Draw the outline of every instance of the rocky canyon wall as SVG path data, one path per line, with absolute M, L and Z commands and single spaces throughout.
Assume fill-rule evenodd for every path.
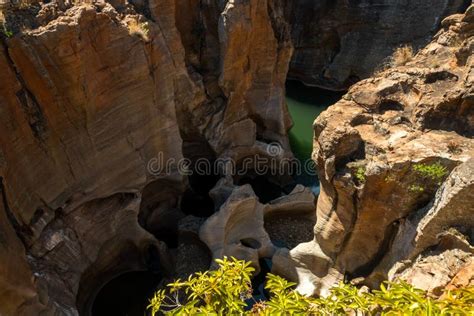
M 396 48 L 402 45 L 413 45 L 416 50 L 426 45 L 439 28 L 439 24 L 444 17 L 459 12 L 463 12 L 472 0 L 438 1 L 404 1 L 392 0 L 370 1 L 366 0 L 354 1 L 347 0 L 343 1 L 323 0 L 324 1 L 304 0 L 302 1 L 288 1 L 287 6 L 287 15 L 292 28 L 292 40 L 294 47 L 294 53 L 291 60 L 288 77 L 305 83 L 333 90 L 344 90 L 359 80 L 370 77 L 373 73 Z
M 268 0 L 201 1 L 187 0 L 135 0 L 73 5 L 61 1 L 3 10 L 6 28 L 0 39 L 0 170 L 2 199 L 0 205 L 0 313 L 8 315 L 68 315 L 87 314 L 96 291 L 111 278 L 126 271 L 151 269 L 157 257 L 165 270 L 171 265 L 165 245 L 143 228 L 153 231 L 162 211 L 176 210 L 189 181 L 174 168 L 168 173 L 150 172 L 149 162 L 161 155 L 161 159 L 230 158 L 237 162 L 257 154 L 265 157 L 269 143 L 277 143 L 282 148 L 281 158 L 292 157 L 286 133 L 292 124 L 284 100 L 286 73 L 292 78 L 334 89 L 346 88 L 353 78 L 362 78 L 399 42 L 425 38 L 442 16 L 463 7 L 463 1 L 431 6 L 414 35 L 403 20 L 417 20 L 414 15 L 404 16 L 411 5 L 366 6 L 365 2 L 324 2 Z M 462 142 L 461 149 L 441 160 L 449 170 L 466 159 L 465 137 L 451 132 L 422 132 L 426 129 L 453 130 L 465 134 L 472 130 L 469 107 L 472 98 L 465 92 L 472 45 L 458 46 L 459 30 L 472 21 L 460 16 L 443 23 L 446 32 L 439 35 L 439 67 L 448 62 L 452 69 L 427 70 L 429 66 L 410 68 L 361 83 L 316 123 L 316 156 L 322 181 L 322 193 L 319 200 L 315 242 L 303 256 L 315 262 L 309 274 L 327 275 L 329 269 L 347 270 L 357 276 L 359 269 L 370 262 L 381 247 L 378 241 L 370 243 L 365 254 L 354 255 L 354 262 L 347 263 L 353 249 L 360 249 L 367 236 L 351 232 L 365 230 L 372 217 L 388 214 L 373 235 L 385 239 L 383 227 L 413 212 L 426 192 L 411 196 L 394 184 L 406 184 L 405 174 L 412 161 L 427 161 L 446 152 L 441 141 Z M 256 208 L 242 206 L 248 214 L 258 214 L 258 237 L 269 243 L 263 220 L 267 213 L 289 211 L 297 206 L 306 212 L 313 204 L 311 192 L 300 188 L 286 199 L 264 207 L 251 192 L 244 192 Z M 370 45 L 361 39 L 363 31 L 347 32 L 366 20 L 375 22 L 363 30 L 379 29 L 388 20 L 390 32 L 378 34 Z M 367 167 L 366 184 L 356 183 L 345 164 L 351 159 Z M 385 195 L 408 196 L 407 200 L 374 203 L 373 195 L 380 184 Z M 385 45 L 381 39 L 394 33 L 395 17 L 403 16 L 401 38 Z M 234 186 L 229 177 L 216 186 L 216 197 L 224 201 Z M 207 224 L 202 235 L 208 237 L 216 228 Z M 389 147 L 400 145 L 404 152 L 392 153 Z M 355 68 L 361 55 L 372 56 Z M 314 253 L 319 247 L 325 258 L 320 261 Z M 226 204 L 227 213 L 234 216 L 231 202 Z M 384 184 L 385 175 L 394 180 L 392 185 Z M 240 240 L 233 231 L 221 233 Z M 246 250 L 251 258 L 257 258 L 256 251 Z M 381 205 L 382 210 L 369 207 L 357 205 Z M 392 215 L 392 206 L 404 205 Z M 358 214 L 364 214 L 368 219 L 357 221 Z M 413 2 L 418 11 L 424 1 Z M 385 126 L 392 120 L 399 123 L 393 127 Z M 346 18 L 354 22 L 341 26 Z M 382 275 L 387 270 L 381 263 Z
M 355 84 L 341 100 L 319 116 L 314 123 L 315 136 L 313 158 L 317 163 L 321 184 L 321 191 L 317 204 L 317 221 L 312 242 L 301 244 L 290 251 L 280 251 L 274 260 L 276 271 L 298 281 L 300 291 L 307 294 L 325 294 L 330 286 L 341 280 L 351 280 L 374 287 L 384 280 L 402 277 L 420 287 L 439 294 L 456 272 L 473 260 L 472 236 L 474 225 L 472 221 L 473 205 L 474 108 L 473 91 L 474 6 L 470 6 L 465 13 L 451 16 L 443 20 L 442 27 L 432 42 L 420 51 L 414 58 L 405 60 L 404 65 L 386 70 L 371 78 Z
M 271 1 L 210 3 L 195 8 L 196 1 L 150 1 L 145 4 L 112 3 L 82 4 L 68 8 L 55 3 L 5 11 L 6 25 L 15 34 L 2 37 L 0 56 L 1 77 L 0 98 L 0 171 L 2 182 L 2 257 L 0 281 L 3 293 L 0 304 L 3 314 L 76 314 L 80 311 L 86 313 L 94 294 L 107 279 L 127 270 L 148 269 L 150 250 L 166 261 L 166 254 L 158 241 L 138 224 L 138 214 L 143 203 L 141 192 L 150 183 L 156 189 L 151 195 L 155 208 L 162 202 L 174 208 L 187 180 L 174 170 L 165 174 L 151 174 L 147 163 L 160 154 L 163 161 L 188 157 L 229 157 L 237 160 L 257 152 L 264 152 L 266 142 L 278 142 L 290 156 L 286 134 L 291 122 L 284 101 L 284 86 L 291 50 L 285 23 Z M 12 275 L 22 274 L 12 283 Z

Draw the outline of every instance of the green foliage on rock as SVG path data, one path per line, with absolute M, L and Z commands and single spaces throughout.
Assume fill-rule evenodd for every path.
M 0 23 L 0 27 L 1 31 L 5 37 L 10 38 L 14 35 L 13 32 L 8 29 L 7 29 L 6 25 L 2 23 L 1 25 Z
M 365 172 L 366 172 L 365 168 L 361 167 L 359 167 L 356 171 L 355 176 L 357 180 L 361 183 L 364 183 L 366 179 L 365 176 Z
M 424 192 L 424 189 L 421 185 L 415 184 L 409 186 L 409 191 L 412 192 L 420 192 L 418 193 Z
M 444 177 L 447 173 L 448 172 L 446 168 L 438 162 L 431 164 L 418 163 L 413 166 L 413 170 L 414 170 L 422 177 L 426 179 L 430 179 L 437 182 L 439 184 L 441 184 L 441 182 Z
M 380 290 L 371 291 L 359 289 L 353 285 L 341 283 L 330 290 L 330 294 L 324 298 L 305 297 L 294 290 L 295 284 L 273 274 L 268 274 L 265 287 L 270 295 L 270 299 L 266 301 L 254 301 L 252 308 L 248 307 L 247 302 L 252 299 L 251 274 L 254 270 L 249 263 L 232 258 L 215 261 L 220 265 L 218 270 L 195 274 L 184 281 L 179 280 L 168 285 L 168 290 L 157 290 L 148 307 L 153 316 L 158 314 L 175 315 L 339 315 L 343 314 L 362 315 L 472 315 L 474 303 L 474 287 L 447 292 L 439 299 L 429 297 L 426 292 L 415 288 L 405 282 L 389 283 L 382 284 Z

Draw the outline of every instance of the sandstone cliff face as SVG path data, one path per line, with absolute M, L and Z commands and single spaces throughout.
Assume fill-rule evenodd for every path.
M 227 2 L 199 8 L 197 16 L 183 16 L 184 12 L 195 12 L 195 1 L 169 1 L 137 2 L 135 6 L 119 2 L 69 7 L 52 3 L 30 10 L 6 13 L 7 21 L 16 34 L 11 38 L 3 38 L 0 53 L 0 122 L 0 170 L 3 198 L 1 226 L 6 232 L 1 252 L 10 259 L 1 263 L 0 285 L 5 294 L 0 297 L 1 313 L 14 314 L 68 314 L 87 313 L 95 292 L 113 276 L 126 271 L 148 269 L 147 255 L 151 249 L 164 261 L 168 258 L 161 244 L 137 224 L 140 204 L 175 207 L 187 179 L 176 173 L 151 174 L 147 163 L 160 154 L 163 161 L 185 157 L 231 157 L 237 160 L 264 150 L 267 142 L 273 141 L 281 144 L 287 156 L 291 156 L 286 135 L 291 122 L 284 103 L 284 83 L 292 47 L 282 17 L 271 1 L 261 1 L 255 6 L 248 2 Z M 197 48 L 194 42 L 200 36 L 187 37 L 204 23 L 205 39 Z M 12 283 L 10 279 L 16 267 L 22 270 L 22 276 Z M 141 194 L 146 186 L 147 200 L 143 202 Z
M 438 245 L 445 250 L 461 247 L 464 258 L 472 256 L 472 247 L 461 240 L 446 246 L 441 234 L 451 227 L 462 236 L 472 234 L 473 223 L 468 220 L 474 211 L 472 197 L 472 161 L 466 162 L 474 155 L 474 143 L 470 137 L 474 130 L 473 76 L 474 10 L 472 5 L 465 13 L 452 16 L 442 22 L 443 28 L 435 37 L 433 42 L 419 52 L 415 58 L 404 66 L 387 70 L 371 79 L 365 80 L 353 86 L 342 100 L 321 114 L 314 124 L 315 135 L 313 158 L 317 163 L 321 184 L 321 193 L 318 199 L 314 241 L 297 247 L 289 252 L 277 254 L 275 270 L 299 281 L 299 289 L 308 294 L 323 293 L 336 281 L 345 278 L 367 278 L 365 282 L 373 286 L 397 271 L 397 262 L 415 259 L 429 248 Z M 463 164 L 454 171 L 440 188 L 447 175 L 459 164 Z M 455 271 L 459 266 L 453 265 L 442 269 Z M 435 197 L 433 205 L 424 207 Z M 447 239 L 459 239 L 448 234 Z
M 294 79 L 302 81 L 308 84 L 336 90 L 344 90 L 357 81 L 371 76 L 374 70 L 400 45 L 411 44 L 418 48 L 426 45 L 439 28 L 439 22 L 445 17 L 454 13 L 463 12 L 471 2 L 470 0 L 442 1 L 434 1 L 427 5 L 426 1 L 399 1 L 387 0 L 374 2 L 370 1 L 339 1 L 327 0 L 323 1 L 305 0 L 303 1 L 292 1 L 287 4 L 287 16 L 292 28 L 292 39 L 295 51 L 292 57 L 288 77 Z

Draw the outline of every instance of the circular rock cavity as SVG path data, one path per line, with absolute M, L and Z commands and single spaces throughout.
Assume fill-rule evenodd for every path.
M 208 270 L 210 266 L 212 257 L 210 252 L 206 245 L 202 242 L 196 234 L 190 233 L 183 233 L 179 235 L 178 246 L 173 252 L 175 259 L 175 278 L 185 278 L 194 273 Z
M 91 316 L 115 315 L 140 316 L 144 315 L 150 298 L 159 285 L 162 279 L 161 274 L 147 271 L 135 271 L 121 274 L 113 279 L 102 287 L 98 293 L 93 303 L 91 311 Z
M 271 215 L 266 216 L 264 226 L 273 244 L 278 247 L 283 247 L 291 249 L 301 243 L 310 241 L 314 238 L 314 234 L 313 230 L 316 220 L 313 214 L 309 213 L 297 213 L 295 214 L 283 213 Z

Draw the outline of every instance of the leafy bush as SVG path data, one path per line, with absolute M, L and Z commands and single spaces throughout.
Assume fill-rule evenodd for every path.
M 266 301 L 252 301 L 253 305 L 246 303 L 252 300 L 251 274 L 254 270 L 248 262 L 240 261 L 234 258 L 215 261 L 220 265 L 218 270 L 199 273 L 189 277 L 186 281 L 177 281 L 168 285 L 168 290 L 160 290 L 156 292 L 148 307 L 153 316 L 159 313 L 173 315 L 316 315 L 335 315 L 346 314 L 369 315 L 468 315 L 472 312 L 474 304 L 474 287 L 446 292 L 441 299 L 435 299 L 428 296 L 424 291 L 417 289 L 402 281 L 395 283 L 383 283 L 380 290 L 368 291 L 363 291 L 352 285 L 342 283 L 331 289 L 329 297 L 323 298 L 304 297 L 293 289 L 296 284 L 272 274 L 268 274 L 265 287 L 269 293 L 270 299 Z

